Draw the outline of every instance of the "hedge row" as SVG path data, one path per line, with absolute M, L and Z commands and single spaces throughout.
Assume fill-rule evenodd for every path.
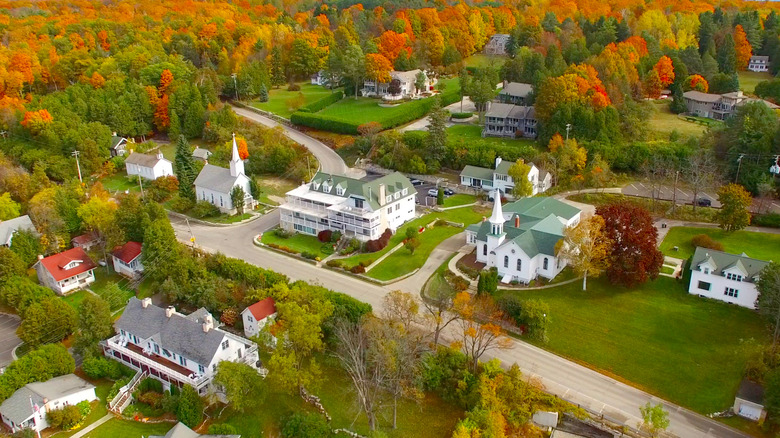
M 360 123 L 331 116 L 298 111 L 293 113 L 290 120 L 293 124 L 305 126 L 316 129 L 343 134 L 357 135 Z M 393 128 L 421 118 L 429 113 L 434 103 L 434 99 L 427 98 L 403 104 L 406 111 L 398 115 L 377 121 L 381 124 L 383 130 Z M 441 105 L 446 106 L 459 101 L 461 96 L 458 91 L 451 91 L 440 94 Z
M 309 113 L 315 113 L 339 101 L 344 97 L 344 93 L 342 91 L 338 91 L 323 98 L 308 104 L 299 109 L 298 111 Z

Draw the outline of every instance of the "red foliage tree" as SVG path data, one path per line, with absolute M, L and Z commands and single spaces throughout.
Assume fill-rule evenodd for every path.
M 174 78 L 172 73 L 169 69 L 164 69 L 161 75 L 160 82 L 158 89 L 160 94 L 168 94 L 168 88 L 172 83 Z
M 738 24 L 735 29 L 734 34 L 735 49 L 736 51 L 737 69 L 741 70 L 745 70 L 747 67 L 752 54 L 752 47 L 741 24 Z
M 654 67 L 654 70 L 657 72 L 663 87 L 667 87 L 675 80 L 675 75 L 672 60 L 667 56 L 662 56 Z
M 604 218 L 605 224 L 604 230 L 607 237 L 614 242 L 610 255 L 610 265 L 607 271 L 607 276 L 613 284 L 621 284 L 629 288 L 645 282 L 649 279 L 656 279 L 663 263 L 663 254 L 657 249 L 657 230 L 654 226 L 652 218 L 646 209 L 629 203 L 614 203 L 598 207 L 596 213 Z

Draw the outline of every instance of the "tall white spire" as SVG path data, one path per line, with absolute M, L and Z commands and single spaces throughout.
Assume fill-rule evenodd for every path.
M 491 217 L 490 217 L 489 221 L 491 224 L 491 234 L 499 235 L 503 232 L 504 217 L 503 216 L 501 201 L 501 194 L 499 189 L 496 189 L 494 196 L 494 204 Z
M 230 170 L 231 176 L 235 177 L 239 175 L 245 173 L 244 164 L 239 155 L 236 140 L 235 133 L 233 133 L 232 148 L 232 157 L 230 163 Z

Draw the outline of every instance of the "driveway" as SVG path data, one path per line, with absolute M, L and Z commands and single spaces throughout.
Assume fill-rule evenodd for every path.
M 499 359 L 506 365 L 517 363 L 527 376 L 538 378 L 548 392 L 619 422 L 635 427 L 640 421 L 638 409 L 649 401 L 663 403 L 669 413 L 670 425 L 668 431 L 680 437 L 743 437 L 748 436 L 716 421 L 667 402 L 598 372 L 521 341 L 512 340 L 512 348 L 487 354 L 484 360 L 494 357 Z M 454 236 L 435 249 L 424 266 L 417 274 L 403 281 L 385 286 L 381 286 L 306 263 L 275 252 L 255 247 L 251 240 L 254 235 L 272 228 L 278 221 L 278 212 L 272 212 L 265 217 L 249 223 L 227 228 L 219 228 L 193 223 L 189 229 L 184 221 L 172 217 L 172 223 L 178 239 L 185 243 L 189 243 L 190 231 L 196 238 L 196 244 L 205 250 L 224 254 L 286 275 L 292 280 L 302 280 L 344 293 L 369 304 L 377 311 L 381 309 L 384 296 L 392 290 L 401 290 L 418 294 L 428 276 L 450 255 L 461 246 L 463 235 Z M 449 331 L 444 335 L 450 339 L 454 338 L 455 332 Z
M 7 367 L 13 360 L 12 352 L 15 347 L 23 342 L 16 336 L 16 330 L 20 324 L 20 320 L 18 316 L 9 314 L 0 314 L 0 367 Z

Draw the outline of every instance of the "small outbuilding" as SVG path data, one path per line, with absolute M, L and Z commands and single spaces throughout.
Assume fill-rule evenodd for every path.
M 242 317 L 245 336 L 248 337 L 256 336 L 260 331 L 264 327 L 275 318 L 276 314 L 275 302 L 270 296 L 246 308 L 242 313 Z
M 766 418 L 767 412 L 764 406 L 764 389 L 760 384 L 744 379 L 741 383 L 736 396 L 733 410 L 736 415 L 755 421 L 762 422 Z
M 141 262 L 142 244 L 138 242 L 130 241 L 125 244 L 115 249 L 112 254 L 113 265 L 115 272 L 126 277 L 133 278 L 137 277 L 143 272 L 144 268 Z

